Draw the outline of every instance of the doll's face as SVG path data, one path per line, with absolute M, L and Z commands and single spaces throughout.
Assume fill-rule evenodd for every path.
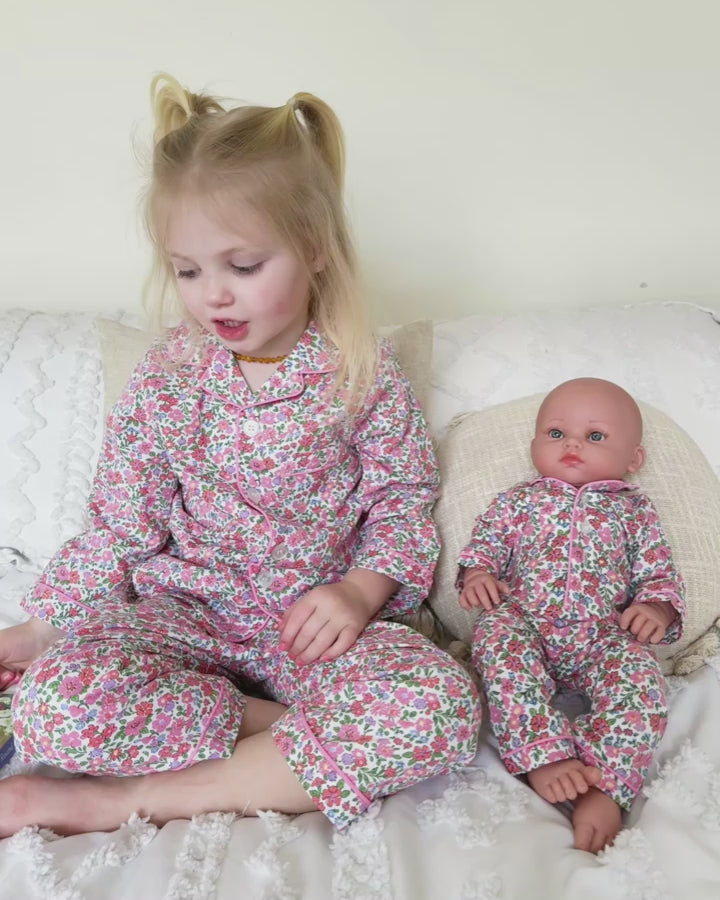
M 625 474 L 637 472 L 644 464 L 645 454 L 641 446 L 642 422 L 640 413 L 633 399 L 617 385 L 598 379 L 576 379 L 564 383 L 550 392 L 543 402 L 537 416 L 535 436 L 531 445 L 532 460 L 539 474 L 579 486 L 595 481 L 622 479 Z

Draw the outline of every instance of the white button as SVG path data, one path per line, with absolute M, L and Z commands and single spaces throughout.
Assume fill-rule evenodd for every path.
M 272 550 L 271 555 L 272 559 L 277 560 L 281 560 L 287 558 L 289 552 L 287 547 L 284 543 L 279 544 Z
M 249 419 L 244 422 L 242 427 L 244 432 L 247 436 L 252 437 L 256 436 L 262 429 L 260 422 L 254 419 Z
M 252 503 L 257 503 L 261 498 L 261 494 L 259 490 L 254 488 L 249 488 L 245 490 L 245 495 L 246 499 Z
M 265 571 L 261 572 L 257 579 L 258 585 L 263 588 L 269 588 L 273 581 L 274 577 L 271 572 Z

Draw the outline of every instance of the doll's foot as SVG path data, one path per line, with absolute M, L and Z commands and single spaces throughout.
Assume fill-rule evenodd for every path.
M 575 799 L 580 795 L 584 795 L 601 780 L 601 773 L 599 769 L 584 765 L 579 759 L 571 758 L 555 762 L 549 763 L 527 773 L 527 777 L 531 787 L 544 799 L 553 804 Z
M 611 798 L 596 788 L 592 788 L 576 800 L 573 813 L 574 843 L 575 848 L 595 853 L 612 843 L 621 828 L 621 809 Z

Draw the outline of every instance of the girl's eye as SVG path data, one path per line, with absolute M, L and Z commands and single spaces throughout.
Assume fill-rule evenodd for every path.
M 563 436 L 563 432 L 559 429 L 553 428 L 549 430 L 548 435 L 553 439 L 561 439 Z
M 598 431 L 593 431 L 588 435 L 588 439 L 592 442 L 599 442 L 605 440 L 605 435 Z
M 253 274 L 261 269 L 263 262 L 259 262 L 249 266 L 243 266 L 232 264 L 231 265 L 232 270 L 239 274 L 244 275 L 249 275 Z
M 186 279 L 191 279 L 196 277 L 197 271 L 193 269 L 188 269 L 184 270 L 176 270 L 176 277 L 179 279 L 183 278 Z

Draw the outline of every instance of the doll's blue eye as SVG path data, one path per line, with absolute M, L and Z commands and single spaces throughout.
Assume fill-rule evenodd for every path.
M 593 431 L 588 435 L 588 439 L 592 442 L 599 442 L 605 440 L 605 435 L 601 432 L 597 431 Z
M 556 439 L 560 439 L 564 436 L 562 430 L 555 428 L 549 430 L 548 434 L 551 438 Z

